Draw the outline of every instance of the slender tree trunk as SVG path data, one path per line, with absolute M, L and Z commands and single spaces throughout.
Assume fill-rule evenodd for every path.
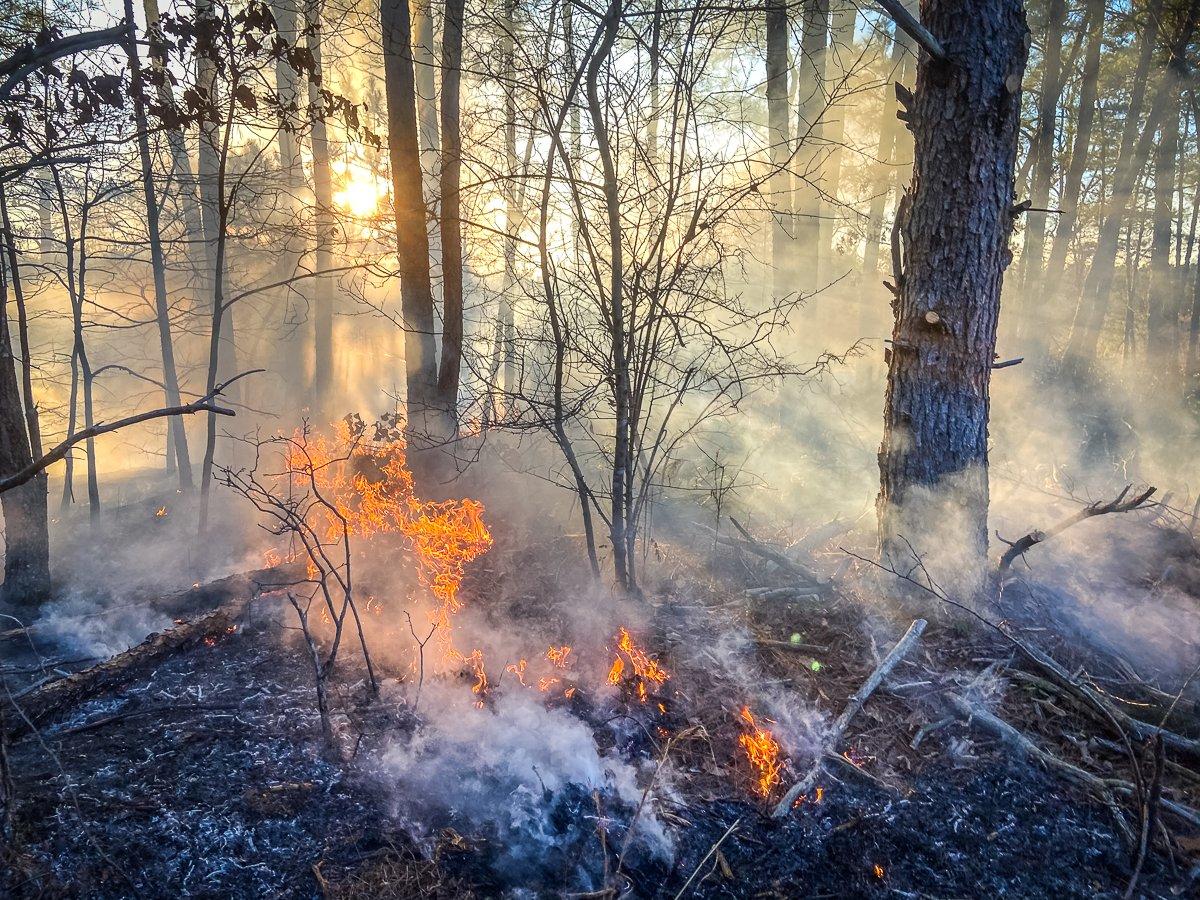
M 883 233 L 884 217 L 888 199 L 893 192 L 898 193 L 906 179 L 902 181 L 899 149 L 901 140 L 906 132 L 897 116 L 899 110 L 894 93 L 894 85 L 889 84 L 886 88 L 879 128 L 878 160 L 869 210 L 863 270 L 869 284 L 879 271 L 880 244 L 886 241 Z M 889 59 L 889 68 L 894 74 L 895 83 L 908 86 L 914 55 L 911 38 L 897 26 L 894 33 Z M 866 315 L 868 307 L 864 306 L 863 327 L 869 327 L 874 318 Z
M 155 311 L 163 373 L 164 398 L 166 406 L 179 406 L 181 401 L 170 321 L 170 310 L 166 282 L 166 264 L 162 246 L 158 204 L 153 179 L 153 166 L 148 137 L 148 122 L 143 97 L 145 85 L 133 27 L 133 0 L 125 0 L 125 13 L 130 26 L 130 38 L 127 48 L 132 84 L 133 105 L 137 135 L 141 179 L 154 288 Z M 187 436 L 182 417 L 175 416 L 168 419 L 168 430 L 171 437 L 170 445 L 174 453 L 180 488 L 186 492 L 192 489 L 193 481 Z M 183 186 L 191 184 L 189 175 Z
M 792 195 L 789 171 L 790 151 L 788 82 L 789 60 L 788 44 L 789 30 L 786 0 L 768 0 L 766 7 L 766 93 L 767 97 L 769 161 L 771 173 L 768 183 L 769 203 L 772 215 L 772 292 L 777 298 L 794 290 L 790 261 L 794 251 L 789 231 L 792 226 Z
M 1153 154 L 1154 185 L 1153 194 L 1154 205 L 1150 257 L 1150 278 L 1147 326 L 1147 362 L 1154 372 L 1165 375 L 1175 375 L 1177 371 L 1177 314 L 1174 271 L 1170 257 L 1173 238 L 1174 201 L 1180 134 L 1180 95 L 1176 94 L 1168 100 L 1168 107 Z
M 883 443 L 879 455 L 881 488 L 877 503 L 882 548 L 895 559 L 907 555 L 908 543 L 940 569 L 950 567 L 970 583 L 978 584 L 986 562 L 988 501 L 988 433 L 990 383 L 1004 271 L 1009 262 L 1021 85 L 1029 40 L 1022 0 L 922 0 L 921 21 L 943 43 L 949 58 L 942 62 L 921 54 L 912 113 L 915 146 L 914 167 L 907 215 L 903 221 L 903 274 L 894 306 L 895 322 L 886 388 Z
M 1060 204 L 1062 211 L 1058 216 L 1049 261 L 1042 280 L 1039 307 L 1044 307 L 1052 303 L 1056 305 L 1058 289 L 1065 266 L 1067 256 L 1079 219 L 1079 209 L 1083 180 L 1089 162 L 1092 136 L 1095 119 L 1106 7 L 1107 0 L 1089 0 L 1086 14 L 1087 46 L 1081 78 L 1075 132 L 1068 168 L 1064 178 Z
M 397 232 L 397 250 L 401 289 L 402 318 L 405 331 L 405 357 L 408 417 L 406 427 L 410 448 L 420 451 L 435 442 L 430 414 L 436 397 L 437 369 L 434 314 L 429 259 L 429 244 L 423 196 L 411 34 L 408 0 L 381 0 L 381 19 L 393 201 Z
M 1100 334 L 1108 309 L 1120 236 L 1139 175 L 1149 157 L 1156 134 L 1167 113 L 1172 97 L 1177 97 L 1186 74 L 1185 51 L 1195 30 L 1200 7 L 1200 0 L 1191 0 L 1169 48 L 1169 62 L 1144 123 L 1139 130 L 1136 122 L 1123 132 L 1121 154 L 1117 164 L 1110 198 L 1101 224 L 1092 266 L 1088 273 L 1067 349 L 1067 363 L 1076 371 L 1090 364 L 1096 353 Z M 1132 148 L 1127 147 L 1125 138 L 1131 129 L 1134 133 L 1130 140 Z M 1140 106 L 1131 104 L 1129 115 L 1133 117 Z M 1149 23 L 1142 37 L 1157 29 Z M 1161 1 L 1151 4 L 1161 9 Z
M 438 379 L 439 402 L 448 433 L 453 434 L 457 429 L 457 411 L 463 339 L 463 240 L 460 201 L 461 138 L 460 121 L 460 89 L 465 0 L 446 0 L 444 11 L 442 49 L 442 86 L 440 110 L 442 147 L 441 158 L 441 234 L 443 277 L 443 331 Z
M 184 133 L 178 128 L 168 128 L 166 133 L 172 161 L 172 168 L 184 221 L 188 262 L 196 280 L 195 291 L 202 296 L 208 294 L 211 263 L 205 242 L 203 214 L 197 200 L 197 185 L 193 173 Z M 156 74 L 155 87 L 159 102 L 167 108 L 175 108 L 175 99 L 171 79 L 166 75 L 167 57 L 160 25 L 160 12 L 158 0 L 142 0 L 146 19 L 151 67 Z
M 0 182 L 0 227 L 4 231 L 0 238 L 3 242 L 3 251 L 7 256 L 17 316 L 19 349 L 21 356 L 21 394 L 25 420 L 25 426 L 31 450 L 35 456 L 41 456 L 43 451 L 39 415 L 33 391 L 32 372 L 32 353 L 29 335 L 28 318 L 15 234 L 8 209 L 6 187 Z M 49 186 L 54 187 L 52 179 Z
M 830 37 L 832 70 L 829 74 L 829 86 L 830 106 L 824 131 L 829 146 L 826 178 L 827 192 L 834 202 L 840 202 L 842 191 L 842 171 L 846 150 L 846 119 L 851 108 L 847 96 L 855 55 L 855 28 L 858 12 L 858 5 L 850 0 L 833 0 L 831 15 Z M 828 215 L 821 219 L 821 245 L 832 257 L 838 214 L 841 209 L 840 204 Z M 841 275 L 841 271 L 834 271 L 829 274 L 835 278 Z
M 438 64 L 435 36 L 434 10 L 444 3 L 433 4 L 433 0 L 410 0 L 411 35 L 421 165 L 422 169 L 423 197 L 428 211 L 427 218 L 435 222 L 439 220 L 440 139 L 436 81 Z M 436 271 L 440 256 L 440 233 L 436 228 L 428 231 L 431 271 Z M 437 285 L 432 283 L 436 305 Z M 438 336 L 435 332 L 435 350 L 438 343 Z
M 1054 141 L 1058 103 L 1062 88 L 1061 66 L 1062 46 L 1067 11 L 1065 0 L 1050 0 L 1047 10 L 1047 22 L 1043 55 L 1043 69 L 1036 128 L 1030 147 L 1033 164 L 1029 199 L 1035 211 L 1048 208 L 1054 162 Z M 1042 272 L 1046 230 L 1046 212 L 1026 212 L 1024 243 L 1021 259 L 1021 297 L 1039 281 Z
M 827 52 L 830 17 L 829 0 L 803 0 L 803 27 L 798 74 L 796 181 L 794 205 L 795 222 L 794 230 L 797 249 L 798 281 L 800 288 L 807 291 L 815 290 L 821 283 L 821 264 L 825 255 L 821 240 L 822 194 L 823 185 L 824 121 L 827 103 Z
M 46 475 L 41 473 L 27 483 L 0 495 L 0 507 L 4 521 L 4 581 L 0 589 L 0 597 L 6 602 L 31 611 L 50 597 L 51 590 Z M 0 277 L 0 477 L 15 473 L 33 462 L 18 379 L 8 314 L 8 277 Z M 10 260 L 16 255 L 5 251 L 0 266 L 9 277 L 14 272 Z M 11 251 L 12 234 L 6 225 L 3 235 L 7 251 Z
M 627 482 L 634 474 L 630 467 L 632 456 L 630 411 L 631 397 L 630 371 L 626 340 L 626 312 L 624 298 L 623 232 L 620 214 L 619 183 L 605 113 L 599 93 L 599 77 L 614 47 L 621 19 L 622 0 L 612 0 L 605 14 L 603 35 L 596 53 L 588 63 L 585 82 L 588 110 L 600 160 L 607 221 L 610 276 L 607 288 L 607 322 L 609 331 L 615 432 L 611 485 L 610 535 L 617 583 L 624 590 L 637 590 L 631 578 L 627 531 L 635 525 L 628 520 Z
M 333 267 L 333 242 L 336 225 L 334 213 L 327 118 L 319 85 L 309 81 L 309 102 L 313 112 L 311 139 L 313 166 L 315 245 L 314 265 L 317 272 L 328 273 Z M 314 372 L 313 395 L 315 407 L 323 414 L 328 414 L 331 400 L 333 376 L 333 313 L 335 285 L 332 274 L 319 274 L 314 279 Z M 324 0 L 306 0 L 307 41 L 316 72 L 323 73 L 322 55 Z

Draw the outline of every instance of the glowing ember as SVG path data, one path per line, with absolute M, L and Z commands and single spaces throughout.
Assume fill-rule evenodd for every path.
M 160 506 L 156 511 L 155 516 L 161 518 L 166 517 L 167 513 L 167 506 Z
M 547 650 L 546 657 L 556 668 L 562 669 L 567 668 L 568 664 L 567 658 L 572 651 L 572 647 L 564 645 L 559 647 L 552 646 Z
M 883 879 L 886 873 L 884 867 L 878 864 L 873 864 L 873 873 L 876 879 Z
M 642 649 L 637 646 L 628 630 L 621 626 L 617 638 L 617 652 L 607 678 L 608 683 L 618 685 L 634 679 L 633 689 L 641 703 L 647 702 L 650 691 L 658 689 L 670 677 L 668 672 Z M 625 674 L 627 666 L 630 670 L 630 674 Z
M 770 731 L 759 727 L 754 716 L 748 707 L 743 706 L 740 716 L 747 729 L 738 739 L 755 774 L 754 792 L 764 799 L 768 799 L 774 790 L 781 782 L 782 763 L 780 759 L 780 746 Z

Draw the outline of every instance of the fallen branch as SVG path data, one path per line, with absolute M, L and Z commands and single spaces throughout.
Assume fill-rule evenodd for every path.
M 1076 524 L 1092 517 L 1114 513 L 1122 513 L 1145 508 L 1150 498 L 1156 492 L 1156 487 L 1150 487 L 1142 493 L 1129 500 L 1124 500 L 1133 486 L 1128 484 L 1115 499 L 1106 503 L 1098 501 L 1087 506 L 1075 514 L 1046 531 L 1033 531 L 1016 541 L 1008 541 L 998 535 L 996 536 L 1009 547 L 1000 558 L 997 570 L 999 574 L 1005 573 L 1016 559 L 1034 546 L 1059 534 Z
M 860 688 L 850 699 L 846 707 L 836 721 L 825 741 L 825 749 L 817 757 L 804 777 L 789 790 L 772 811 L 772 818 L 780 818 L 788 814 L 796 798 L 812 789 L 824 765 L 824 752 L 835 752 L 850 722 L 877 688 L 896 666 L 914 647 L 927 625 L 926 619 L 918 619 L 913 622 L 900 640 L 872 672 Z
M 1000 740 L 1004 745 L 1039 762 L 1044 768 L 1080 785 L 1096 791 L 1108 804 L 1113 805 L 1112 794 L 1136 797 L 1137 791 L 1132 783 L 1119 779 L 1106 779 L 1085 770 L 1044 750 L 1017 729 L 985 709 L 954 693 L 949 693 L 944 696 L 954 713 L 969 724 L 976 725 Z M 1191 826 L 1200 827 L 1200 811 L 1164 797 L 1158 799 L 1160 806 Z M 1134 835 L 1123 825 L 1131 844 L 1137 844 Z
M 730 521 L 742 536 L 741 540 L 725 536 L 718 536 L 719 541 L 727 545 L 743 549 L 771 562 L 791 575 L 822 590 L 827 590 L 830 586 L 828 582 L 822 580 L 816 573 L 799 563 L 792 560 L 782 553 L 767 546 L 753 537 L 743 525 L 731 516 Z

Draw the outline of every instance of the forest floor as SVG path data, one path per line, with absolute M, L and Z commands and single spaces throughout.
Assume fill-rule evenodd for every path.
M 392 742 L 417 730 L 422 715 L 389 698 L 388 685 L 409 674 L 383 666 L 384 703 L 371 702 L 361 667 L 345 665 L 333 685 L 344 741 L 337 755 L 325 752 L 313 698 L 311 666 L 283 605 L 267 594 L 248 604 L 232 632 L 202 638 L 160 655 L 122 681 L 23 730 L 8 747 L 18 803 L 2 894 L 15 897 L 457 897 L 480 896 L 790 897 L 1121 896 L 1130 882 L 1139 826 L 1134 799 L 1107 801 L 948 711 L 946 695 L 970 696 L 1048 752 L 1115 785 L 1132 777 L 1118 737 L 1081 704 L 1022 674 L 1009 645 L 998 635 L 916 602 L 866 608 L 854 591 L 789 592 L 789 575 L 736 548 L 709 555 L 663 545 L 673 571 L 651 600 L 646 640 L 672 677 L 648 702 L 581 691 L 549 701 L 589 727 L 599 750 L 653 772 L 665 757 L 672 777 L 645 810 L 578 785 L 543 794 L 539 822 L 502 826 L 451 806 L 419 823 L 402 810 L 382 762 Z M 726 628 L 749 636 L 764 689 L 779 688 L 808 706 L 836 716 L 917 611 L 931 620 L 920 642 L 856 716 L 811 793 L 781 820 L 752 792 L 736 711 L 744 691 L 707 651 Z M 495 551 L 466 584 L 465 595 L 499 622 L 569 615 L 572 594 L 547 573 L 564 552 L 563 541 Z M 1137 881 L 1137 896 L 1195 896 L 1200 829 L 1157 807 L 1159 831 Z M 1190 760 L 1169 752 L 1152 789 L 1182 808 L 1200 806 L 1200 778 Z M 1086 665 L 1095 680 L 1117 670 L 1095 651 L 1038 631 L 1039 644 L 1073 673 Z M 171 616 L 193 618 L 249 589 L 243 580 L 163 600 Z M 56 674 L 17 660 L 22 635 L 6 635 L 10 694 L 21 704 L 17 668 L 29 685 Z M 628 828 L 653 816 L 669 837 L 667 853 L 624 838 Z M 1125 674 L 1123 699 L 1150 703 L 1155 694 Z M 809 766 L 800 758 L 788 761 L 772 801 Z M 1182 733 L 1197 722 L 1194 697 L 1181 700 Z M 1133 748 L 1147 770 L 1156 768 L 1145 741 Z

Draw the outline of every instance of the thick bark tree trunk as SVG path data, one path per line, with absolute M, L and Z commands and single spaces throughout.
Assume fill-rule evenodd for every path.
M 436 396 L 437 374 L 434 313 L 429 258 L 429 243 L 423 195 L 411 33 L 408 0 L 382 0 L 381 11 L 385 84 L 388 113 L 389 154 L 397 235 L 397 251 L 401 288 L 402 319 L 405 331 L 405 359 L 408 415 L 406 429 L 410 447 L 418 452 L 436 442 L 431 415 Z
M 788 79 L 789 61 L 788 44 L 789 30 L 786 0 L 768 0 L 765 17 L 766 35 L 766 90 L 768 117 L 768 139 L 771 176 L 768 182 L 769 205 L 772 213 L 771 243 L 772 293 L 777 297 L 791 292 L 794 287 L 789 261 L 794 254 L 789 231 L 792 226 L 792 199 L 789 172 L 790 145 Z
M 942 62 L 921 54 L 912 113 L 915 153 L 908 211 L 903 223 L 903 276 L 893 307 L 895 318 L 885 401 L 885 432 L 879 456 L 881 488 L 877 503 L 882 547 L 887 555 L 906 556 L 908 542 L 934 566 L 951 567 L 971 584 L 982 575 L 987 551 L 989 393 L 1004 270 L 1009 262 L 1021 83 L 1030 42 L 1022 0 L 922 0 L 921 21 L 944 45 L 949 58 Z
M 41 473 L 27 483 L 0 495 L 0 508 L 3 512 L 5 549 L 4 581 L 0 589 L 0 598 L 15 606 L 33 608 L 50 597 L 49 545 L 46 474 Z M 26 427 L 8 314 L 8 277 L 0 277 L 0 477 L 13 474 L 31 463 L 33 459 Z M 9 256 L 6 252 L 0 266 L 4 275 L 10 274 Z M 12 238 L 6 228 L 4 236 L 5 244 Z

